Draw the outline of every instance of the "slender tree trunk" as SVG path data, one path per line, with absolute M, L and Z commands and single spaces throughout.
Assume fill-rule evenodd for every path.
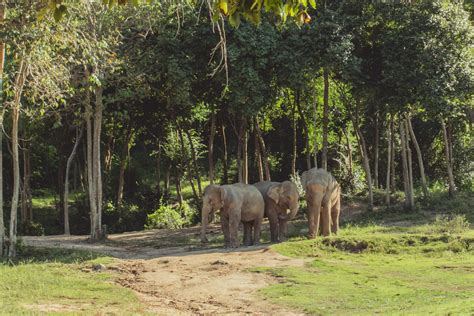
M 26 77 L 27 69 L 27 65 L 25 61 L 21 60 L 18 72 L 15 79 L 14 88 L 14 100 L 12 106 L 12 130 L 11 134 L 12 144 L 13 178 L 13 188 L 10 217 L 9 238 L 9 243 L 8 256 L 11 258 L 16 256 L 17 228 L 17 223 L 18 205 L 20 185 L 20 173 L 18 144 L 18 127 L 20 112 L 20 101 Z
M 387 206 L 390 206 L 390 181 L 391 161 L 392 153 L 391 155 L 392 149 L 392 135 L 391 131 L 392 131 L 391 127 L 393 118 L 391 116 L 389 124 L 387 124 L 387 161 L 386 182 L 386 202 Z
M 183 201 L 182 191 L 181 187 L 181 178 L 178 170 L 176 170 L 176 186 L 177 200 L 180 206 L 182 205 Z
M 0 255 L 2 258 L 5 254 L 5 233 L 4 214 L 3 205 L 4 207 L 3 190 L 3 125 L 4 115 L 5 107 L 4 109 L 3 90 L 3 73 L 5 57 L 5 43 L 0 42 Z M 5 17 L 6 12 L 6 8 L 4 0 L 0 0 L 0 23 L 2 23 Z
M 92 151 L 93 144 L 93 140 L 92 121 L 91 123 L 92 115 L 92 111 L 91 107 L 90 102 L 87 102 L 85 110 L 86 131 L 87 149 L 87 160 L 86 158 L 87 176 L 88 192 L 90 209 L 91 229 L 91 235 L 90 237 L 92 241 L 97 239 L 97 232 L 96 232 L 98 220 L 97 217 L 97 203 L 96 186 L 94 181 L 93 162 L 93 149 Z
M 449 196 L 454 196 L 456 188 L 455 186 L 454 179 L 453 170 L 452 151 L 445 122 L 444 119 L 441 119 L 442 132 L 443 136 L 445 150 L 445 154 L 446 164 L 448 176 L 448 184 Z
M 375 118 L 375 129 L 374 150 L 374 186 L 377 190 L 379 187 L 379 171 L 378 173 L 379 165 L 379 114 L 377 111 Z
M 69 216 L 68 204 L 69 196 L 69 173 L 71 165 L 73 162 L 82 136 L 83 130 L 82 126 L 79 128 L 76 127 L 76 140 L 73 148 L 71 153 L 68 158 L 66 165 L 65 177 L 64 188 L 64 232 L 65 235 L 70 235 Z
M 167 198 L 168 197 L 170 192 L 170 185 L 171 169 L 171 165 L 168 165 L 165 174 L 164 192 L 164 194 Z
M 297 150 L 297 138 L 296 119 L 296 111 L 295 109 L 296 105 L 294 104 L 292 108 L 292 129 L 293 133 L 292 144 L 292 158 L 291 173 L 294 178 L 296 175 L 296 170 Z
M 188 180 L 191 186 L 196 203 L 198 203 L 199 199 L 199 197 L 194 184 L 192 170 L 188 155 L 186 150 L 185 145 L 183 134 L 181 128 L 178 123 L 177 127 L 179 140 L 180 140 L 180 144 L 183 158 L 187 169 Z M 179 171 L 177 171 L 177 176 L 179 179 Z M 181 182 L 179 181 L 180 189 L 181 187 Z
M 104 172 L 108 174 L 111 170 L 112 164 L 113 148 L 114 148 L 115 139 L 113 135 L 113 133 L 112 131 L 108 138 L 106 145 L 105 153 Z
M 244 130 L 242 142 L 242 162 L 243 160 L 242 166 L 242 170 L 243 174 L 242 177 L 243 183 L 248 184 L 248 131 L 246 123 L 244 125 Z
M 263 161 L 265 173 L 265 180 L 267 181 L 271 181 L 270 167 L 268 157 L 268 155 L 262 133 L 260 129 L 258 120 L 259 119 L 255 118 L 255 126 L 258 138 L 259 144 Z
M 201 180 L 199 172 L 198 164 L 197 163 L 196 152 L 189 129 L 186 129 L 185 132 L 187 136 L 188 140 L 190 144 L 191 156 L 194 169 L 194 173 L 197 181 L 198 188 L 199 198 L 202 197 L 202 191 Z
M 228 157 L 227 142 L 225 128 L 224 124 L 222 124 L 221 127 L 223 142 L 224 155 L 223 160 L 223 183 L 226 184 L 228 183 Z
M 30 158 L 30 145 L 27 141 L 23 141 L 23 187 L 22 202 L 23 214 L 24 218 L 22 218 L 22 223 L 31 223 L 33 219 L 32 209 L 30 179 L 31 179 Z
M 260 146 L 259 145 L 258 134 L 256 130 L 256 128 L 254 128 L 254 132 L 255 148 L 255 158 L 258 170 L 259 180 L 259 181 L 263 181 L 264 179 L 263 170 L 263 166 L 262 162 Z
M 299 115 L 303 125 L 303 128 L 305 140 L 305 148 L 306 160 L 307 170 L 311 169 L 311 161 L 310 146 L 309 142 L 310 142 L 309 136 L 309 132 L 307 124 L 304 113 L 303 112 L 301 106 L 301 100 L 300 91 L 298 88 L 296 91 L 296 103 Z
M 414 145 L 417 155 L 418 162 L 421 180 L 422 182 L 422 187 L 424 198 L 428 198 L 429 194 L 428 188 L 425 175 L 424 166 L 424 165 L 420 148 L 415 135 L 411 122 L 410 116 L 408 114 L 406 118 L 409 132 L 411 137 L 412 142 Z
M 313 139 L 314 145 L 314 164 L 315 168 L 318 168 L 318 163 L 317 159 L 318 151 L 318 147 L 317 128 L 317 119 L 318 115 L 317 110 L 318 105 L 317 102 L 317 98 L 315 95 L 315 99 L 313 104 L 314 120 L 314 141 Z
M 123 196 L 125 173 L 127 167 L 129 163 L 130 155 L 131 141 L 133 130 L 130 124 L 125 135 L 124 143 L 122 148 L 122 152 L 119 170 L 119 178 L 117 194 L 117 199 L 116 204 L 118 207 L 122 204 Z
M 410 208 L 413 209 L 414 207 L 414 199 L 413 178 L 413 171 L 412 156 L 412 152 L 410 146 L 410 136 L 408 130 L 408 125 L 406 121 L 402 123 L 405 125 L 406 147 L 407 145 L 407 156 L 409 181 L 410 201 Z
M 328 71 L 326 68 L 323 70 L 324 84 L 324 94 L 323 98 L 324 100 L 323 107 L 324 105 L 323 112 L 323 138 L 322 159 L 322 168 L 327 170 L 328 156 L 328 127 L 329 117 L 328 119 L 329 113 L 329 76 Z
M 157 164 L 157 172 L 156 170 L 157 176 L 157 184 L 156 188 L 158 197 L 161 198 L 161 176 L 161 157 L 162 151 L 161 142 L 159 142 L 158 145 Z
M 396 152 L 395 145 L 395 123 L 392 115 L 390 123 L 391 139 L 391 154 L 390 165 L 391 171 L 390 175 L 391 193 L 395 193 L 396 189 L 395 176 L 395 150 Z
M 346 140 L 346 145 L 348 153 L 348 171 L 350 179 L 354 178 L 353 177 L 353 159 L 352 146 L 349 137 L 348 132 L 344 127 L 342 130 Z
M 214 112 L 211 115 L 210 133 L 208 147 L 208 153 L 209 173 L 209 178 L 210 184 L 214 184 L 214 158 L 213 160 L 214 152 L 214 140 L 216 132 L 216 116 Z
M 238 141 L 237 150 L 237 165 L 238 177 L 238 181 L 239 183 L 243 183 L 242 156 L 242 143 L 243 127 L 241 126 L 238 134 L 238 138 L 237 143 Z
M 373 210 L 373 194 L 372 183 L 370 165 L 366 143 L 365 139 L 362 133 L 358 127 L 358 126 L 354 124 L 354 128 L 357 134 L 358 141 L 359 143 L 359 148 L 361 153 L 363 164 L 364 169 L 366 174 L 366 180 L 368 188 L 369 194 L 369 204 L 368 206 L 369 210 Z
M 405 129 L 403 120 L 400 120 L 399 127 L 400 131 L 401 147 L 402 162 L 403 174 L 404 189 L 405 195 L 405 205 L 410 209 L 411 209 L 411 205 L 410 186 L 409 171 L 408 170 L 409 166 L 408 166 L 406 137 L 405 133 Z

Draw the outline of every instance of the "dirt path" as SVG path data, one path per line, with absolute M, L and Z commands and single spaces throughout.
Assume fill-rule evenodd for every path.
M 76 249 L 100 252 L 120 259 L 114 268 L 121 272 L 117 283 L 134 291 L 150 312 L 162 315 L 212 315 L 216 314 L 291 315 L 299 314 L 266 301 L 256 292 L 260 289 L 279 280 L 267 275 L 249 272 L 249 269 L 256 267 L 267 267 L 304 266 L 304 260 L 284 257 L 270 249 L 268 244 L 259 246 L 243 247 L 236 250 L 223 249 L 218 242 L 205 246 L 201 245 L 199 241 L 200 226 L 179 230 L 154 230 L 110 235 L 107 242 L 91 244 L 87 242 L 87 236 L 28 236 L 22 238 L 26 245 L 37 247 Z M 219 238 L 221 234 L 219 225 L 211 225 L 209 233 L 210 240 Z

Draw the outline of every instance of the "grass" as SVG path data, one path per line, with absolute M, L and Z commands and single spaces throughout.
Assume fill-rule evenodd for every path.
M 341 230 L 339 235 L 311 240 L 304 240 L 299 236 L 287 242 L 271 246 L 275 251 L 288 256 L 309 259 L 305 267 L 279 268 L 259 268 L 252 270 L 257 273 L 268 273 L 277 278 L 278 282 L 260 291 L 263 296 L 276 303 L 313 315 L 363 315 L 374 314 L 401 315 L 424 315 L 428 314 L 441 315 L 453 314 L 460 315 L 472 315 L 474 311 L 474 232 L 467 221 L 467 214 L 456 216 L 439 216 L 429 223 L 419 223 L 423 216 L 416 216 L 415 220 L 417 224 L 409 226 L 385 226 L 366 222 L 364 218 L 360 223 L 350 222 Z
M 74 252 L 63 250 L 39 250 L 23 249 L 23 253 L 17 262 L 0 262 L 0 309 L 2 314 L 35 314 L 39 313 L 54 314 L 128 314 L 147 313 L 132 291 L 116 285 L 113 281 L 116 275 L 110 271 L 104 272 L 92 272 L 86 273 L 80 270 L 98 263 L 107 264 L 112 263 L 114 259 L 86 252 Z

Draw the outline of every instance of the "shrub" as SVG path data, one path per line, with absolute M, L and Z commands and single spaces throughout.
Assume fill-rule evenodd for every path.
M 42 224 L 41 223 L 31 222 L 25 222 L 20 226 L 21 235 L 30 236 L 40 236 L 44 235 L 44 228 Z
M 437 215 L 433 224 L 435 231 L 441 233 L 461 233 L 469 230 L 470 224 L 465 215 L 456 215 L 452 216 L 442 215 Z
M 164 228 L 173 229 L 177 229 L 192 224 L 192 220 L 194 215 L 192 210 L 190 206 L 184 201 L 181 206 L 176 204 L 172 205 L 166 204 L 161 205 L 156 211 L 148 215 L 145 227 L 147 229 L 160 229 Z

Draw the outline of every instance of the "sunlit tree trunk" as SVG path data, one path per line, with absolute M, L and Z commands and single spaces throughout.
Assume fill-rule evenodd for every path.
M 390 175 L 390 179 L 391 193 L 395 193 L 396 189 L 395 180 L 395 150 L 396 152 L 395 145 L 395 123 L 392 115 L 390 123 L 391 139 L 391 148 L 390 167 L 391 171 Z
M 241 125 L 238 135 L 237 144 L 237 163 L 238 181 L 239 183 L 243 183 L 242 161 L 242 136 L 243 132 L 242 127 Z
M 454 196 L 456 188 L 455 187 L 453 171 L 453 167 L 452 152 L 451 143 L 449 139 L 445 121 L 441 119 L 442 132 L 444 144 L 445 154 L 446 165 L 448 177 L 448 188 L 450 197 Z
M 267 181 L 271 181 L 270 166 L 269 162 L 268 155 L 262 133 L 260 129 L 258 120 L 256 117 L 255 122 L 255 126 L 257 134 L 262 157 L 263 161 L 263 164 L 265 172 L 265 180 Z
M 292 156 L 291 173 L 294 178 L 296 175 L 296 170 L 297 150 L 297 135 L 296 118 L 296 114 L 295 105 L 293 105 L 292 110 L 292 130 L 293 134 L 292 141 Z
M 69 206 L 68 199 L 69 201 L 69 174 L 70 168 L 73 162 L 76 155 L 79 144 L 82 137 L 83 130 L 82 125 L 80 128 L 76 128 L 76 138 L 74 146 L 71 153 L 68 158 L 66 165 L 64 188 L 64 231 L 64 235 L 70 235 L 69 214 L 68 206 Z
M 317 127 L 317 116 L 318 118 L 317 108 L 318 104 L 317 103 L 317 98 L 316 96 L 313 105 L 313 110 L 314 118 L 313 116 L 314 124 L 314 136 L 313 134 L 314 140 L 313 138 L 314 146 L 314 153 L 313 151 L 314 159 L 314 167 L 318 168 L 318 157 L 317 159 L 318 151 L 318 146 Z
M 329 74 L 326 68 L 323 70 L 324 84 L 323 107 L 323 137 L 322 160 L 322 168 L 327 170 L 328 158 L 328 138 L 329 106 Z
M 182 205 L 183 201 L 182 189 L 181 182 L 181 177 L 179 173 L 178 168 L 176 168 L 176 179 L 175 183 L 176 187 L 177 201 L 179 204 L 180 205 Z
M 196 153 L 194 145 L 189 129 L 185 129 L 185 132 L 187 136 L 190 146 L 191 157 L 193 165 L 194 170 L 194 174 L 197 182 L 198 192 L 199 200 L 202 195 L 202 191 L 201 180 L 198 167 Z
M 244 120 L 243 125 L 244 127 L 242 141 L 242 179 L 243 183 L 248 184 L 248 130 L 246 120 Z
M 161 186 L 161 161 L 162 149 L 160 141 L 158 144 L 157 163 L 156 167 L 157 167 L 156 173 L 157 177 L 157 184 L 156 188 L 158 197 L 160 198 L 162 197 Z
M 256 130 L 256 128 L 254 128 L 254 132 L 255 150 L 255 158 L 257 166 L 259 178 L 259 181 L 263 181 L 264 180 L 263 169 L 262 159 L 261 155 L 261 151 L 258 138 L 258 134 Z
M 187 171 L 186 173 L 188 177 L 188 180 L 191 186 L 194 198 L 196 202 L 196 204 L 199 200 L 199 197 L 194 184 L 193 177 L 193 173 L 185 145 L 184 139 L 181 128 L 178 124 L 177 126 L 178 136 L 179 137 L 182 155 Z M 179 181 L 180 187 L 181 189 L 181 184 Z M 179 180 L 179 176 L 177 175 L 177 176 Z M 181 198 L 182 200 L 182 195 Z
M 10 216 L 9 239 L 9 243 L 8 256 L 12 258 L 16 256 L 17 228 L 18 205 L 20 185 L 20 176 L 19 155 L 18 146 L 19 148 L 18 137 L 18 127 L 20 112 L 20 102 L 24 85 L 26 79 L 27 65 L 25 61 L 20 60 L 18 72 L 16 75 L 14 83 L 14 99 L 11 106 L 12 110 L 11 118 L 12 116 L 11 142 L 12 150 L 13 176 L 13 187 Z
M 223 151 L 224 149 L 223 158 L 223 184 L 227 184 L 228 182 L 228 158 L 227 141 L 225 129 L 225 125 L 223 124 L 222 123 L 221 128 L 223 143 Z
M 208 147 L 208 153 L 209 173 L 209 178 L 210 184 L 214 184 L 214 157 L 213 159 L 214 153 L 214 140 L 216 132 L 216 116 L 214 112 L 211 115 L 210 133 Z
M 348 169 L 349 176 L 352 180 L 353 174 L 353 160 L 352 145 L 349 138 L 349 133 L 344 127 L 342 130 L 345 137 L 346 142 L 346 146 L 348 153 L 348 165 L 347 167 Z
M 410 116 L 408 114 L 406 118 L 409 132 L 411 137 L 412 142 L 415 148 L 417 155 L 418 162 L 421 180 L 422 182 L 422 186 L 423 194 L 425 198 L 428 198 L 429 194 L 428 188 L 425 175 L 424 166 L 424 165 L 420 148 L 415 135 L 411 122 Z
M 377 190 L 379 187 L 379 171 L 378 173 L 379 165 L 379 113 L 377 112 L 375 116 L 375 121 L 374 150 L 374 186 Z
M 306 164 L 307 170 L 311 169 L 311 160 L 309 132 L 305 116 L 302 110 L 301 103 L 300 89 L 296 89 L 296 103 L 298 111 L 303 127 L 305 142 L 305 148 Z
M 408 188 L 410 193 L 409 195 L 410 199 L 409 204 L 410 202 L 410 208 L 413 209 L 414 207 L 414 199 L 413 178 L 413 171 L 412 156 L 412 152 L 410 146 L 410 138 L 408 130 L 408 125 L 406 121 L 404 123 L 405 127 L 406 145 L 407 154 L 408 170 L 408 175 L 409 183 L 408 181 L 409 186 Z
M 367 148 L 365 139 L 362 133 L 358 127 L 358 126 L 354 125 L 354 128 L 357 134 L 358 141 L 359 145 L 359 148 L 361 153 L 363 165 L 366 175 L 366 180 L 368 188 L 369 202 L 368 209 L 371 210 L 373 209 L 373 192 L 370 165 Z
M 399 124 L 401 144 L 402 166 L 402 171 L 404 187 L 405 197 L 405 206 L 411 209 L 410 184 L 408 166 L 407 152 L 407 148 L 405 132 L 405 128 L 403 122 L 403 120 L 400 120 Z
M 386 187 L 386 196 L 385 200 L 388 207 L 390 204 L 390 191 L 391 161 L 392 153 L 391 155 L 392 149 L 392 133 L 391 129 L 392 121 L 393 118 L 391 116 L 389 124 L 387 124 L 387 130 L 386 128 L 387 136 L 387 156 Z

